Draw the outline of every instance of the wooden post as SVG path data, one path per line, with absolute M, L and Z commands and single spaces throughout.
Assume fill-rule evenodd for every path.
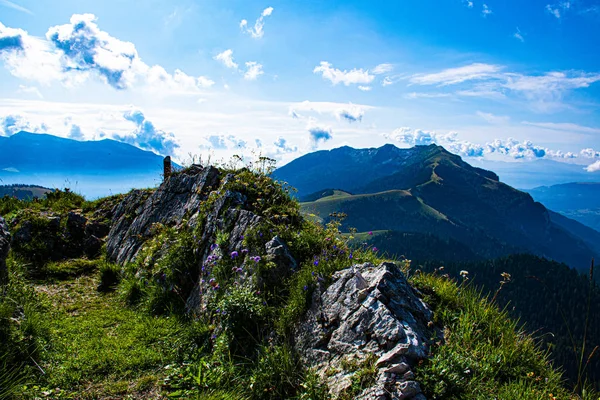
M 166 156 L 164 159 L 163 164 L 164 169 L 163 174 L 163 179 L 165 180 L 171 175 L 172 171 L 171 157 L 170 156 Z

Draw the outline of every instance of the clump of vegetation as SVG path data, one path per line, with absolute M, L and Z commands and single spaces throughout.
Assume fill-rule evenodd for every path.
M 507 312 L 500 309 L 467 284 L 467 271 L 463 271 L 463 282 L 459 284 L 451 279 L 433 274 L 418 274 L 413 276 L 412 283 L 426 295 L 425 300 L 435 311 L 435 322 L 444 328 L 444 337 L 438 339 L 437 344 L 432 351 L 432 357 L 415 370 L 418 378 L 428 398 L 437 399 L 455 398 L 468 399 L 480 399 L 497 397 L 499 392 L 506 393 L 503 399 L 542 398 L 551 398 L 550 395 L 560 398 L 569 398 L 569 393 L 563 388 L 561 375 L 553 369 L 546 353 L 540 350 L 532 337 L 520 330 L 517 323 L 509 318 Z

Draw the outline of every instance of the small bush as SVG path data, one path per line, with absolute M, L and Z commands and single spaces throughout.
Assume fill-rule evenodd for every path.
M 115 289 L 121 280 L 121 274 L 120 267 L 116 265 L 107 262 L 103 262 L 100 266 L 99 272 L 100 280 L 97 289 L 102 292 L 107 292 Z

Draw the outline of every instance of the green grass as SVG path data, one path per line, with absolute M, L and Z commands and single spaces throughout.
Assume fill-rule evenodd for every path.
M 482 399 L 499 398 L 507 400 L 551 398 L 551 394 L 560 398 L 570 398 L 568 392 L 563 388 L 561 375 L 553 369 L 546 354 L 540 350 L 531 336 L 523 333 L 516 322 L 510 319 L 505 311 L 501 311 L 466 284 L 458 284 L 446 278 L 430 274 L 418 274 L 412 277 L 412 283 L 427 295 L 425 299 L 433 308 L 435 313 L 435 322 L 444 327 L 443 338 L 436 338 L 437 344 L 432 350 L 432 357 L 416 369 L 417 379 L 421 382 L 428 399 Z

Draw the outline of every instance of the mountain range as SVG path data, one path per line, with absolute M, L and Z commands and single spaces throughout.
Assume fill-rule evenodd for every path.
M 131 145 L 108 139 L 97 141 L 77 141 L 46 134 L 30 133 L 22 131 L 9 137 L 0 137 L 0 183 L 5 184 L 22 183 L 58 188 L 68 187 L 79 192 L 83 192 L 90 198 L 127 191 L 133 187 L 143 187 L 154 186 L 160 182 L 160 176 L 162 172 L 163 158 L 157 154 L 143 150 Z
M 313 214 L 325 222 L 332 219 L 331 214 L 335 212 L 347 214 L 342 224 L 343 229 L 355 228 L 360 232 L 376 230 L 433 235 L 443 241 L 453 240 L 461 243 L 478 257 L 490 258 L 517 253 L 530 253 L 566 263 L 577 269 L 587 268 L 592 257 L 600 255 L 599 233 L 577 222 L 550 211 L 526 193 L 501 182 L 494 172 L 471 166 L 459 157 L 436 145 L 419 146 L 409 149 L 399 149 L 391 144 L 379 148 L 359 149 L 344 147 L 328 151 L 315 152 L 299 158 L 274 172 L 275 177 L 297 188 L 305 212 Z
M 600 183 L 578 182 L 558 185 L 538 187 L 527 191 L 532 195 L 534 199 L 542 203 L 549 208 L 560 213 L 565 216 L 580 222 L 600 232 Z

